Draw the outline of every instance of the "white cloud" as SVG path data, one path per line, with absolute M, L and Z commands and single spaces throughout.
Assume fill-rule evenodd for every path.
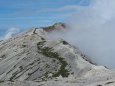
M 33 19 L 37 19 L 46 18 L 44 17 L 17 17 L 15 18 L 12 17 L 8 18 L 0 18 L 1 19 L 9 20 L 16 19 L 20 20 L 29 19 L 27 20 Z
M 86 7 L 77 7 L 78 11 L 74 14 L 73 15 L 69 22 L 69 23 L 71 27 L 71 31 L 69 32 L 71 39 L 68 40 L 73 44 L 74 44 L 80 48 L 84 53 L 88 55 L 97 63 L 101 65 L 104 65 L 111 68 L 115 68 L 115 64 L 114 60 L 115 60 L 114 56 L 115 48 L 115 39 L 114 41 L 115 33 L 115 0 L 91 0 L 91 2 L 90 6 Z
M 111 68 L 115 68 L 115 54 L 114 56 L 115 50 L 115 38 L 114 40 L 115 34 L 115 0 L 91 0 L 91 2 L 89 6 L 76 6 L 74 7 L 78 10 L 75 11 L 77 12 L 73 14 L 69 20 L 68 24 L 70 25 L 71 29 L 68 30 L 70 31 L 66 31 L 64 35 L 64 33 L 60 35 L 60 34 L 53 33 L 56 34 L 55 37 L 56 38 L 63 38 L 72 44 L 78 46 L 85 54 L 89 56 L 97 63 L 101 65 L 107 66 L 107 67 Z
M 7 30 L 5 34 L 6 35 L 0 36 L 0 40 L 2 40 L 10 38 L 14 35 L 20 32 L 20 29 L 16 28 L 11 28 Z
M 77 10 L 75 9 L 79 6 L 73 5 L 66 5 L 66 6 L 55 8 L 47 8 L 39 10 L 33 11 L 23 10 L 17 11 L 11 14 L 12 15 L 22 15 L 33 14 L 37 14 L 49 12 L 49 13 L 52 12 L 50 13 L 55 12 L 57 12 L 55 13 L 67 11 L 69 12 L 69 10 Z
M 79 6 L 73 5 L 65 5 L 67 6 L 56 8 L 52 8 L 44 9 L 37 11 L 37 13 L 48 12 L 53 12 L 51 11 L 55 12 L 60 11 L 73 10 L 77 10 L 75 9 Z

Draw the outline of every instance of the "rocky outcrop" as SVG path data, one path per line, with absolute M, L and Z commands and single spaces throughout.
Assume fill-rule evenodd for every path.
M 16 36 L 6 40 L 0 42 L 0 81 L 3 81 L 2 83 L 5 83 L 4 81 L 17 81 L 15 80 L 22 81 L 32 81 L 37 81 L 36 84 L 38 81 L 41 82 L 46 81 L 59 80 L 59 83 L 61 83 L 62 78 L 64 78 L 62 82 L 63 83 L 71 81 L 72 80 L 67 80 L 72 78 L 70 77 L 74 77 L 72 79 L 76 80 L 75 83 L 77 83 L 77 78 L 79 82 L 80 78 L 88 80 L 90 76 L 91 77 L 95 77 L 99 76 L 100 77 L 99 75 L 105 73 L 105 74 L 109 72 L 109 70 L 102 66 L 97 66 L 90 61 L 87 56 L 82 53 L 79 48 L 75 47 L 76 46 L 71 45 L 67 42 L 62 39 L 56 39 L 52 40 L 50 39 L 46 39 L 44 35 L 48 32 L 42 28 L 32 28 Z M 55 24 L 53 27 L 57 25 L 59 26 L 58 24 Z M 66 26 L 60 26 L 64 28 Z M 5 82 L 7 83 L 11 83 L 9 82 Z M 43 84 L 48 83 L 46 82 Z M 33 86 L 35 85 L 30 85 Z M 48 85 L 43 85 L 46 86 Z
M 55 24 L 47 27 L 43 27 L 41 28 L 47 32 L 52 32 L 53 30 L 57 30 L 57 31 L 65 29 L 67 27 L 65 23 L 64 23 L 58 22 L 60 23 L 55 23 Z

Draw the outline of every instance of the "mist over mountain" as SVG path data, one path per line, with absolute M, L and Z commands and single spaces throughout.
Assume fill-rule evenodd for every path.
M 68 33 L 68 28 L 69 26 L 63 23 L 54 23 L 56 24 L 47 27 L 33 28 L 27 30 L 17 35 L 7 39 L 0 42 L 0 81 L 1 81 L 0 85 L 3 86 L 9 86 L 10 83 L 14 86 L 41 86 L 39 85 L 48 86 L 55 86 L 53 85 L 60 86 L 81 86 L 79 85 L 88 86 L 103 85 L 108 86 L 108 84 L 113 85 L 114 85 L 115 76 L 115 72 L 106 68 L 106 67 L 97 65 L 86 55 L 76 46 L 72 45 L 68 42 L 61 38 L 56 38 L 58 33 L 62 38 L 61 34 L 66 34 L 66 30 Z
M 91 57 L 93 61 L 100 65 L 104 65 L 108 67 L 113 69 L 115 68 L 115 64 L 114 60 L 115 60 L 114 56 L 115 46 L 114 47 L 115 41 L 114 39 L 115 35 L 115 28 L 114 30 L 115 24 L 115 10 L 114 12 L 115 6 L 115 0 L 90 0 L 90 5 L 85 7 L 81 6 L 76 7 L 77 11 L 73 14 L 68 23 L 69 23 L 71 29 L 70 30 L 67 36 L 69 37 L 70 35 L 70 39 L 66 38 L 69 42 L 79 47 L 83 52 Z
M 63 31 L 63 33 L 58 33 L 54 31 L 53 33 L 49 34 L 49 37 L 52 38 L 62 38 L 72 44 L 79 47 L 82 51 L 83 52 L 87 55 L 95 62 L 99 65 L 103 65 L 109 67 L 107 68 L 115 69 L 115 64 L 114 60 L 115 60 L 114 56 L 115 46 L 114 47 L 115 41 L 114 39 L 115 35 L 115 28 L 114 30 L 115 24 L 115 10 L 114 12 L 115 6 L 115 0 L 90 0 L 90 4 L 87 6 L 76 6 L 76 13 L 75 11 L 67 21 L 66 24 L 69 26 L 68 29 Z
M 16 28 L 11 28 L 6 31 L 1 32 L 5 34 L 0 35 L 0 40 L 4 40 L 10 38 L 15 35 L 19 33 L 20 31 L 20 29 Z
M 39 0 L 21 0 L 17 1 L 13 0 L 9 1 L 5 0 L 0 0 L 0 8 L 1 12 L 0 17 L 1 22 L 0 23 L 0 86 L 115 86 L 115 61 L 114 63 L 115 41 L 114 39 L 115 35 L 115 0 L 59 0 L 53 1 L 55 0 L 45 0 L 47 1 Z M 63 22 L 56 22 L 61 21 Z

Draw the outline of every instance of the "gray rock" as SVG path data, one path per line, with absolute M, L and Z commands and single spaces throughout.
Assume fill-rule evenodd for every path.
M 104 79 L 113 77 L 112 74 L 115 75 L 114 72 L 111 71 L 102 66 L 97 66 L 86 56 L 80 51 L 80 49 L 72 45 L 71 45 L 62 39 L 55 39 L 53 40 L 45 38 L 47 32 L 43 29 L 37 28 L 32 28 L 16 36 L 0 42 L 0 82 L 1 80 L 0 86 L 10 86 L 7 84 L 12 84 L 12 86 L 34 86 L 38 85 L 39 86 L 43 84 L 43 86 L 54 86 L 53 83 L 57 86 L 67 86 L 82 86 L 80 85 L 88 86 L 92 84 L 91 86 L 92 86 L 99 83 L 98 79 L 101 81 L 103 81 L 102 84 L 108 82 Z M 16 82 L 11 82 L 11 81 L 15 81 Z M 103 76 L 102 78 L 102 74 L 104 74 Z M 57 25 L 59 24 L 54 24 Z M 41 82 L 39 83 L 36 82 Z M 85 82 L 83 83 L 80 82 Z

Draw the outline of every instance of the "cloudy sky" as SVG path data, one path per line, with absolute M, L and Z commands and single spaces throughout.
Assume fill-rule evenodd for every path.
M 59 21 L 63 22 L 66 21 L 66 20 L 69 16 L 76 11 L 76 6 L 78 5 L 82 5 L 84 6 L 89 4 L 88 0 L 0 0 L 0 32 L 3 30 L 14 27 L 16 28 L 25 29 L 32 27 L 46 26 L 52 24 L 56 22 L 61 22 Z M 3 33 L 0 33 L 1 35 Z
M 115 54 L 114 56 L 115 50 L 115 38 L 114 40 L 115 34 L 115 0 L 0 0 L 0 40 L 6 39 L 13 36 L 13 35 L 18 33 L 24 30 L 32 27 L 36 27 L 47 26 L 52 24 L 56 22 L 67 22 L 70 26 L 70 31 L 69 31 L 65 34 L 61 35 L 57 34 L 57 36 L 55 33 L 56 38 L 60 37 L 64 39 L 70 43 L 77 46 L 87 55 L 92 58 L 93 61 L 98 64 L 106 66 L 110 68 L 114 68 L 115 70 Z

